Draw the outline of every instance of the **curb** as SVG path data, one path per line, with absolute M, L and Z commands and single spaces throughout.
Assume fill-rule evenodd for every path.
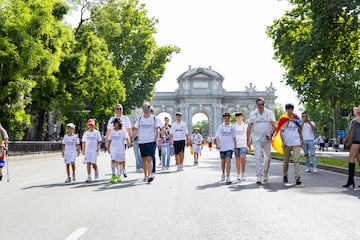
M 347 175 L 348 174 L 348 170 L 347 168 L 331 166 L 330 165 L 318 164 L 317 163 L 317 168 L 320 169 L 324 170 L 338 173 Z M 270 158 L 275 160 L 282 161 L 284 160 L 281 158 L 275 157 Z M 360 177 L 360 171 L 355 171 L 355 175 L 356 177 Z M 305 162 L 304 161 L 300 161 L 300 164 L 305 166 Z M 288 161 L 292 163 L 293 163 L 293 160 Z

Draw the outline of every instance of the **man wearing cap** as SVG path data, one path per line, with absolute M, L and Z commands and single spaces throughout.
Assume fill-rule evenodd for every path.
M 87 165 L 87 170 L 88 176 L 86 182 L 91 182 L 91 166 L 92 166 L 95 172 L 94 178 L 98 180 L 99 174 L 99 173 L 97 165 L 97 158 L 100 147 L 101 147 L 102 139 L 100 132 L 98 130 L 94 129 L 95 125 L 95 120 L 90 118 L 87 122 L 87 123 L 89 130 L 87 130 L 84 134 L 82 138 L 82 152 L 85 157 L 84 161 Z
M 226 173 L 226 183 L 230 184 L 231 182 L 230 176 L 231 164 L 231 160 L 234 149 L 236 151 L 237 146 L 236 145 L 236 134 L 234 126 L 230 123 L 230 116 L 231 116 L 229 112 L 224 112 L 223 115 L 223 123 L 219 125 L 215 136 L 216 140 L 216 148 L 220 151 L 221 165 L 222 174 L 221 177 L 221 181 L 225 181 L 225 171 Z
M 142 164 L 144 172 L 144 177 L 143 181 L 151 183 L 154 179 L 154 176 L 152 172 L 152 159 L 155 153 L 156 147 L 156 143 L 158 136 L 158 132 L 161 125 L 159 119 L 154 116 L 150 114 L 150 104 L 147 102 L 145 102 L 142 107 L 143 109 L 143 115 L 139 117 L 136 121 L 134 125 L 134 130 L 131 138 L 133 141 L 137 135 L 142 160 Z
M 107 126 L 106 137 L 105 135 L 105 139 L 107 142 L 111 131 L 113 128 L 113 121 L 115 118 L 120 119 L 120 120 L 122 124 L 122 128 L 127 131 L 128 135 L 128 136 L 132 136 L 132 126 L 130 121 L 128 117 L 123 115 L 123 108 L 122 104 L 118 103 L 119 104 L 116 104 L 114 109 L 115 111 L 115 116 L 111 117 L 108 122 Z M 125 157 L 124 160 L 121 164 L 122 164 L 123 172 L 124 177 L 127 177 L 127 174 L 125 166 Z M 115 169 L 116 168 L 115 163 L 113 163 L 112 162 L 111 167 L 113 173 Z M 125 147 L 126 146 L 126 142 L 124 142 Z
M 197 127 L 194 128 L 195 133 L 191 135 L 190 140 L 191 138 L 191 143 L 193 148 L 194 162 L 194 166 L 198 165 L 199 154 L 200 155 L 201 155 L 201 151 L 203 140 L 203 138 L 201 134 L 200 133 L 200 129 Z
M 62 156 L 66 165 L 66 169 L 67 177 L 65 181 L 65 183 L 67 183 L 71 182 L 70 171 L 70 166 L 71 164 L 72 172 L 72 181 L 76 181 L 75 168 L 75 161 L 77 156 L 78 158 L 80 151 L 80 142 L 78 136 L 74 134 L 75 126 L 73 123 L 68 123 L 66 127 L 67 127 L 67 132 L 64 136 L 62 140 Z
M 176 119 L 172 124 L 172 126 L 170 132 L 170 145 L 173 144 L 174 146 L 175 154 L 175 158 L 177 167 L 177 171 L 183 171 L 184 153 L 185 146 L 189 146 L 190 145 L 190 141 L 188 141 L 188 130 L 187 125 L 186 123 L 182 121 L 182 113 L 177 111 L 176 115 Z
M 249 150 L 251 147 L 251 141 L 254 146 L 256 163 L 257 173 L 257 184 L 261 184 L 263 176 L 264 183 L 268 181 L 268 174 L 271 157 L 271 142 L 274 132 L 276 128 L 275 123 L 275 117 L 272 111 L 264 107 L 265 101 L 263 98 L 258 98 L 256 101 L 257 110 L 250 113 L 248 121 L 247 136 L 247 143 Z M 262 156 L 264 151 L 264 161 Z

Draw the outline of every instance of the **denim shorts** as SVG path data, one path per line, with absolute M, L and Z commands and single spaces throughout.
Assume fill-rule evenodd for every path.
M 233 150 L 229 150 L 227 151 L 220 151 L 220 157 L 221 159 L 228 158 L 232 158 Z
M 247 148 L 245 147 L 240 147 L 242 148 L 237 148 L 237 153 L 235 155 L 236 158 L 238 158 L 242 155 L 246 155 L 247 151 Z

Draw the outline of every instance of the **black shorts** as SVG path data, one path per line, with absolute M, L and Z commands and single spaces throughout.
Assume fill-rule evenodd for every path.
M 184 152 L 185 146 L 185 140 L 181 140 L 179 141 L 174 141 L 174 146 L 175 154 L 179 154 L 180 152 Z
M 150 142 L 152 143 L 147 143 L 139 144 L 140 151 L 141 155 L 141 157 L 145 157 L 154 156 L 156 147 L 156 142 Z

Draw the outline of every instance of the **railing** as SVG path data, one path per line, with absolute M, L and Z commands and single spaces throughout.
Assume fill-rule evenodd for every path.
M 60 141 L 54 142 L 56 141 L 9 141 L 9 149 L 8 153 L 10 156 L 34 154 L 46 153 L 53 152 L 57 152 L 61 150 L 62 144 Z

